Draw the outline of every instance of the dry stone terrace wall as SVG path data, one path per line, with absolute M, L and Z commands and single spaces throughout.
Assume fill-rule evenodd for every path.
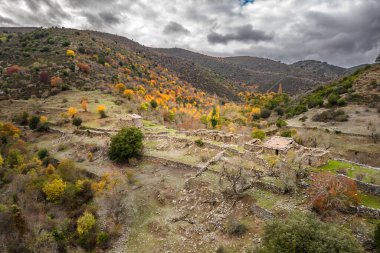
M 246 135 L 238 134 L 227 133 L 222 131 L 213 130 L 201 129 L 197 129 L 199 130 L 186 131 L 182 132 L 184 133 L 188 136 L 195 136 L 206 140 L 213 141 L 228 143 L 239 144 L 243 144 L 250 139 L 250 137 Z
M 342 177 L 350 179 L 356 182 L 357 187 L 359 190 L 373 195 L 380 196 L 380 186 L 378 185 L 367 183 L 363 182 L 353 178 L 345 176 L 346 175 L 339 174 L 340 177 Z

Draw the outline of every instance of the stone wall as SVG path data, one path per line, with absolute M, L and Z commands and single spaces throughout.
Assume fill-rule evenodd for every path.
M 373 195 L 380 196 L 380 186 L 378 185 L 367 183 L 363 182 L 353 178 L 340 174 L 338 175 L 341 177 L 348 178 L 356 182 L 357 187 L 359 190 Z
M 265 220 L 273 219 L 274 217 L 274 215 L 269 211 L 268 210 L 254 204 L 254 205 L 251 206 L 251 211 L 259 218 Z
M 213 130 L 201 129 L 197 129 L 199 130 L 185 131 L 184 133 L 189 136 L 195 136 L 206 140 L 222 142 L 227 143 L 242 144 L 248 140 L 250 139 L 250 137 L 245 135 L 229 133 L 222 131 Z
M 380 209 L 368 208 L 370 207 L 362 206 L 352 206 L 346 211 L 352 214 L 355 214 L 362 217 L 374 219 L 380 219 Z

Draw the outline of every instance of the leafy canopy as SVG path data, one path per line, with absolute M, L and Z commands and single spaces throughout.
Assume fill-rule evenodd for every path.
M 112 137 L 110 146 L 108 154 L 110 159 L 117 162 L 125 162 L 130 158 L 137 157 L 141 155 L 143 146 L 142 142 L 143 136 L 141 130 L 135 127 L 130 127 L 128 128 L 123 128 L 119 133 Z

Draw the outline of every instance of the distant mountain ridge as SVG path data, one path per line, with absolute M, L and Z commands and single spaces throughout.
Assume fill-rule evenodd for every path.
M 265 58 L 245 56 L 225 57 L 214 57 L 201 54 L 178 48 L 165 49 L 161 48 L 159 49 L 151 49 L 157 52 L 173 57 L 188 61 L 210 70 L 219 76 L 231 81 L 236 82 L 253 84 L 257 85 L 257 90 L 263 92 L 277 88 L 279 83 L 282 83 L 284 91 L 294 94 L 309 90 L 320 84 L 334 80 L 352 71 L 351 70 L 333 65 L 323 62 L 312 60 L 299 61 L 289 65 L 284 63 Z
M 189 51 L 184 49 L 176 48 L 153 48 L 147 47 L 125 37 L 96 31 L 81 31 L 92 36 L 107 39 L 115 42 L 120 48 L 133 52 L 158 64 L 177 74 L 179 78 L 189 83 L 197 88 L 226 99 L 238 100 L 238 93 L 245 90 L 256 90 L 261 92 L 276 91 L 281 82 L 283 91 L 292 94 L 299 94 L 312 89 L 321 84 L 329 82 L 339 78 L 355 70 L 355 68 L 347 69 L 317 61 L 309 60 L 296 62 L 292 64 L 287 64 L 272 60 L 258 57 L 243 56 L 229 57 L 215 57 Z M 6 31 L 16 33 L 28 33 L 39 28 L 29 27 L 2 27 L 0 31 Z M 71 32 L 78 30 L 60 28 L 62 33 L 69 39 L 72 35 L 74 40 L 80 42 L 81 38 Z M 16 59 L 13 63 L 17 63 Z

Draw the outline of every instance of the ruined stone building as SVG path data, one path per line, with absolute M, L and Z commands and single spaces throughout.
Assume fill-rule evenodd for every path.
M 294 152 L 304 165 L 308 165 L 314 167 L 318 167 L 323 165 L 327 163 L 330 158 L 330 155 L 328 151 L 323 149 L 305 147 L 295 142 L 292 138 L 277 136 L 273 136 L 268 140 L 263 143 L 260 139 L 253 139 L 245 144 L 244 147 L 248 151 L 260 154 L 276 155 L 285 156 L 290 151 Z

